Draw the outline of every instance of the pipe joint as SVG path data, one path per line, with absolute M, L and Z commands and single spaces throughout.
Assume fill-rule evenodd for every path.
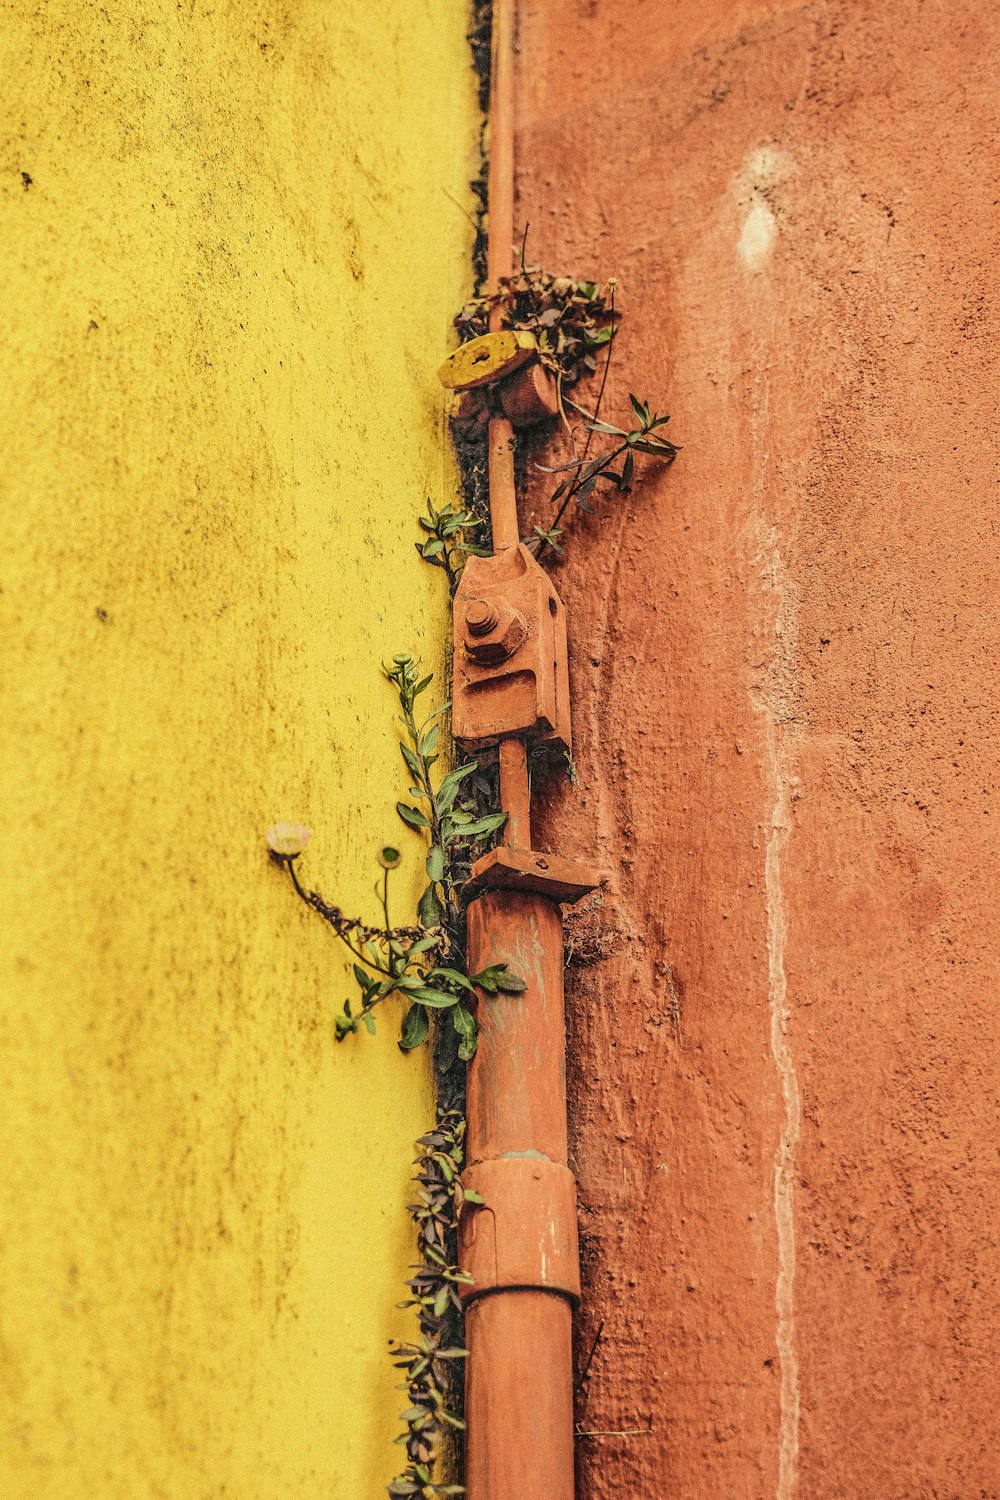
M 465 1204 L 459 1228 L 459 1258 L 462 1269 L 473 1277 L 472 1283 L 459 1287 L 465 1302 L 491 1292 L 508 1289 L 527 1289 L 554 1292 L 579 1301 L 580 1288 L 575 1179 L 568 1168 L 538 1154 L 481 1161 L 465 1169 L 462 1185 L 482 1197 L 484 1204 Z

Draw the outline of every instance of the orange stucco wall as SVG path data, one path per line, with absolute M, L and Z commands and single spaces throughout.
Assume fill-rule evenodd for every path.
M 998 1496 L 996 1331 L 1000 1314 L 996 766 L 998 225 L 995 148 L 1000 122 L 1000 10 L 984 4 L 881 0 L 801 4 L 522 0 L 518 57 L 518 228 L 531 221 L 530 254 L 554 270 L 620 276 L 625 318 L 605 414 L 625 415 L 629 389 L 672 412 L 680 462 L 578 526 L 556 580 L 569 608 L 579 791 L 553 789 L 543 831 L 551 846 L 610 862 L 615 876 L 603 904 L 574 919 L 570 992 L 572 1125 L 587 1281 L 578 1343 L 584 1355 L 604 1322 L 577 1416 L 590 1437 L 580 1440 L 581 1495 L 804 1499 Z

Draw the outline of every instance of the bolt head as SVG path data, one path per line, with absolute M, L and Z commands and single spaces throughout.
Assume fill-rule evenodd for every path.
M 465 614 L 465 621 L 469 633 L 474 636 L 482 636 L 487 634 L 499 624 L 499 616 L 494 606 L 483 600 L 473 600 L 468 604 Z
M 472 600 L 466 607 L 465 618 L 466 650 L 470 658 L 484 665 L 498 666 L 515 654 L 525 641 L 527 633 L 526 624 L 522 614 L 501 599 L 495 602 Z

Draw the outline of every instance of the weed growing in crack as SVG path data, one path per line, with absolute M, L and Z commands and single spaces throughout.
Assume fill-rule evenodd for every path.
M 648 404 L 632 394 L 629 399 L 638 424 L 627 430 L 594 418 L 585 424 L 588 435 L 582 454 L 576 455 L 566 463 L 552 467 L 535 465 L 543 473 L 565 475 L 548 498 L 550 504 L 558 504 L 559 508 L 549 528 L 536 527 L 531 543 L 539 560 L 549 546 L 561 553 L 562 521 L 569 506 L 573 503 L 586 513 L 593 513 L 592 497 L 599 482 L 623 494 L 630 493 L 633 482 L 636 454 L 656 458 L 671 464 L 680 448 L 655 430 L 666 424 L 671 418 L 653 412 Z M 589 457 L 591 440 L 594 434 L 607 435 L 617 440 L 593 457 Z
M 463 1494 L 463 1486 L 434 1483 L 434 1467 L 448 1438 L 464 1431 L 464 1422 L 450 1396 L 458 1384 L 453 1375 L 455 1364 L 468 1356 L 460 1341 L 461 1311 L 458 1288 L 472 1279 L 456 1265 L 457 1217 L 465 1202 L 482 1202 L 475 1193 L 462 1194 L 459 1174 L 464 1160 L 465 1119 L 459 1111 L 440 1112 L 436 1127 L 417 1140 L 416 1174 L 417 1202 L 408 1207 L 416 1228 L 419 1262 L 407 1284 L 412 1296 L 398 1305 L 417 1308 L 419 1335 L 415 1342 L 394 1342 L 389 1348 L 395 1367 L 403 1372 L 409 1406 L 402 1416 L 407 1430 L 397 1440 L 405 1445 L 408 1465 L 387 1487 L 391 1500 Z
M 477 761 L 463 763 L 436 779 L 433 771 L 439 760 L 440 717 L 447 711 L 447 703 L 418 719 L 417 701 L 431 685 L 431 675 L 421 676 L 414 657 L 402 653 L 384 671 L 397 690 L 405 736 L 398 744 L 411 779 L 410 799 L 397 802 L 396 811 L 405 825 L 428 839 L 425 863 L 428 883 L 418 904 L 416 924 L 394 927 L 390 914 L 390 876 L 403 860 L 395 846 L 384 846 L 377 857 L 383 873 L 376 892 L 382 911 L 382 923 L 373 926 L 346 915 L 317 892 L 304 887 L 295 865 L 303 849 L 288 842 L 287 825 L 276 825 L 267 836 L 273 859 L 285 868 L 299 897 L 331 927 L 351 955 L 358 996 L 347 1000 L 335 1021 L 335 1037 L 340 1042 L 363 1026 L 373 1035 L 376 1029 L 375 1010 L 393 997 L 405 1003 L 399 1046 L 410 1051 L 427 1040 L 432 1012 L 440 1012 L 454 1034 L 457 1059 L 468 1061 L 475 1052 L 478 1028 L 469 1004 L 477 986 L 488 993 L 522 991 L 525 983 L 503 964 L 492 965 L 473 975 L 466 973 L 459 890 L 470 863 L 505 822 L 505 813 L 481 813 L 475 796 L 464 789 L 480 769 Z
M 418 517 L 418 524 L 427 534 L 427 540 L 415 544 L 417 552 L 427 562 L 442 569 L 447 577 L 450 595 L 454 597 L 465 561 L 469 555 L 484 557 L 490 555 L 490 550 L 470 540 L 482 523 L 478 514 L 445 504 L 439 512 L 428 497 L 426 516 Z

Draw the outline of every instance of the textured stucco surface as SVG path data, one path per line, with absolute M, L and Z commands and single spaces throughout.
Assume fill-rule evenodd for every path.
M 991 5 L 862 0 L 801 5 L 522 0 L 519 43 L 518 226 L 531 222 L 530 254 L 554 270 L 620 276 L 626 314 L 605 414 L 626 413 L 629 388 L 671 412 L 680 461 L 579 527 L 556 577 L 569 611 L 580 790 L 554 787 L 543 833 L 553 849 L 596 856 L 615 871 L 605 903 L 573 919 L 570 981 L 571 1125 L 586 1254 L 581 1352 L 604 1322 L 578 1415 L 586 1431 L 652 1428 L 652 1434 L 580 1440 L 580 1495 L 901 1500 L 998 1496 L 996 1332 L 1000 1321 L 996 768 L 998 202 L 993 160 L 1000 121 L 1000 13 Z
M 454 485 L 435 372 L 468 281 L 467 180 L 475 163 L 475 91 L 464 40 L 465 10 L 446 1 L 220 4 L 0 4 L 0 261 L 3 712 L 2 1173 L 0 1177 L 0 1491 L 7 1500 L 359 1499 L 376 1495 L 398 1465 L 396 1376 L 385 1357 L 385 1339 L 410 1325 L 394 1308 L 412 1251 L 405 1212 L 412 1145 L 431 1108 L 426 1059 L 399 1055 L 390 1033 L 334 1047 L 331 1020 L 349 989 L 335 942 L 265 859 L 263 833 L 276 818 L 305 819 L 316 829 L 305 872 L 331 896 L 373 915 L 374 850 L 390 836 L 410 848 L 391 808 L 401 788 L 392 692 L 380 679 L 379 661 L 410 647 L 438 666 L 447 612 L 438 579 L 413 554 L 414 512 Z

